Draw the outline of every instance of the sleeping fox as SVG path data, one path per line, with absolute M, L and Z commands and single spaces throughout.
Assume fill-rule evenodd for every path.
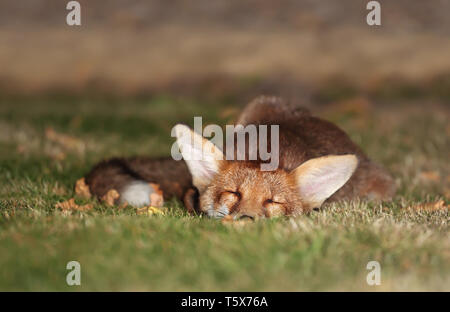
M 345 199 L 364 198 L 379 200 L 388 200 L 395 194 L 395 185 L 391 176 L 382 168 L 370 160 L 362 151 L 343 131 L 333 124 L 313 116 L 305 109 L 292 105 L 280 98 L 260 96 L 247 105 L 235 124 L 244 125 L 278 125 L 279 132 L 277 146 L 278 166 L 275 170 L 263 171 L 260 166 L 263 161 L 259 157 L 255 160 L 226 160 L 222 150 L 186 126 L 178 125 L 174 127 L 179 149 L 184 160 L 178 161 L 171 157 L 155 159 L 140 157 L 123 159 L 117 158 L 104 161 L 95 166 L 86 177 L 86 181 L 92 193 L 100 198 L 111 189 L 116 189 L 120 195 L 116 203 L 127 203 L 133 206 L 144 206 L 150 204 L 150 195 L 157 190 L 151 185 L 158 184 L 166 199 L 175 197 L 182 201 L 189 212 L 194 212 L 217 218 L 229 216 L 233 219 L 284 216 L 293 216 L 304 213 L 320 207 L 323 203 Z M 203 156 L 196 160 L 186 155 L 197 151 Z

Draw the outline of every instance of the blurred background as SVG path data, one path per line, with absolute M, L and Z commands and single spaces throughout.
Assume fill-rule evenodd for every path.
M 0 0 L 0 256 L 0 290 L 74 290 L 65 284 L 66 262 L 76 259 L 83 265 L 82 290 L 275 290 L 375 290 L 366 284 L 366 263 L 374 258 L 382 264 L 382 286 L 376 290 L 450 290 L 448 215 L 450 188 L 450 0 L 381 0 L 381 27 L 366 24 L 368 0 L 126 0 L 81 0 L 81 26 L 67 26 L 67 0 Z M 203 124 L 231 124 L 246 103 L 261 94 L 281 96 L 309 107 L 313 113 L 338 125 L 375 161 L 392 173 L 399 190 L 393 201 L 382 205 L 367 203 L 336 206 L 297 220 L 280 220 L 233 231 L 212 220 L 188 217 L 179 202 L 168 201 L 166 217 L 141 216 L 132 208 L 115 210 L 95 200 L 78 198 L 73 185 L 99 161 L 109 157 L 138 155 L 167 156 L 174 141 L 170 134 L 175 123 L 193 124 L 193 116 L 203 116 Z M 73 199 L 92 208 L 87 212 L 61 210 L 57 204 Z
M 70 95 L 103 94 L 110 96 L 151 96 L 162 91 L 174 95 L 225 97 L 238 96 L 239 101 L 245 101 L 261 93 L 272 93 L 294 97 L 306 97 L 317 102 L 327 102 L 361 93 L 378 98 L 386 96 L 450 98 L 450 0 L 423 1 L 419 0 L 381 1 L 381 26 L 367 26 L 367 1 L 344 0 L 340 1 L 289 0 L 281 1 L 257 0 L 224 1 L 220 0 L 180 0 L 80 1 L 82 26 L 67 26 L 66 21 L 68 1 L 54 0 L 15 1 L 2 0 L 0 6 L 0 92 L 4 95 L 66 94 Z

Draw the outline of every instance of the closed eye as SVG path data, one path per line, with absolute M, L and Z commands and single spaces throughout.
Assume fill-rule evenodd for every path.
M 265 200 L 263 205 L 263 209 L 265 216 L 270 218 L 273 217 L 281 216 L 285 214 L 285 207 L 284 203 L 276 201 L 271 198 L 266 200 Z
M 239 203 L 241 199 L 241 194 L 238 192 L 228 190 L 224 190 L 220 196 L 220 203 L 223 207 L 227 207 L 228 211 L 228 214 L 230 214 L 235 210 Z
M 230 203 L 233 202 L 233 203 L 238 202 L 240 201 L 242 197 L 240 192 L 236 191 L 224 190 L 221 194 L 220 196 L 221 200 L 222 201 Z
M 276 201 L 275 201 L 272 199 L 268 199 L 264 202 L 265 206 L 267 204 L 274 204 L 283 205 L 284 203 Z
M 240 198 L 241 196 L 240 192 L 236 191 L 226 190 L 224 192 L 236 195 L 237 196 Z

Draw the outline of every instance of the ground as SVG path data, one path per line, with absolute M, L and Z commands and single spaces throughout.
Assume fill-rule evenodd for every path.
M 243 103 L 229 99 L 214 101 L 210 99 L 180 98 L 159 95 L 138 99 L 72 98 L 57 96 L 39 98 L 1 99 L 0 107 L 0 290 L 85 291 L 89 290 L 136 291 L 268 291 L 329 290 L 450 290 L 450 240 L 448 228 L 448 212 L 450 176 L 448 159 L 450 143 L 449 110 L 444 101 L 425 98 L 366 99 L 362 96 L 336 100 L 334 105 L 313 106 L 315 113 L 338 124 L 375 160 L 387 168 L 395 177 L 399 192 L 392 202 L 376 203 L 357 201 L 327 205 L 320 211 L 290 219 L 263 220 L 243 225 L 224 224 L 216 220 L 187 215 L 177 201 L 168 201 L 165 216 L 138 214 L 135 208 L 114 209 L 94 200 L 75 198 L 78 204 L 93 204 L 94 208 L 86 212 L 69 212 L 54 208 L 57 203 L 74 197 L 74 184 L 99 160 L 109 157 L 141 154 L 154 155 L 168 155 L 173 141 L 169 132 L 176 122 L 193 123 L 193 116 L 203 116 L 205 123 L 227 123 L 236 115 Z M 81 265 L 81 286 L 67 286 L 66 281 L 66 263 L 76 259 Z M 381 286 L 369 286 L 366 281 L 367 262 L 379 261 L 381 268 Z

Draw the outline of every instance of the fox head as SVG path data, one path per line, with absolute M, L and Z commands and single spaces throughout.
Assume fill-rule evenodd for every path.
M 194 185 L 199 191 L 199 205 L 201 211 L 211 217 L 221 218 L 230 215 L 235 219 L 247 218 L 254 219 L 258 217 L 272 217 L 299 214 L 321 206 L 324 201 L 344 185 L 356 169 L 358 161 L 355 155 L 326 156 L 313 159 L 307 161 L 291 171 L 280 169 L 272 171 L 262 171 L 258 162 L 250 161 L 225 160 L 223 152 L 211 142 L 207 140 L 184 125 L 176 125 L 175 132 L 179 148 L 192 176 Z

